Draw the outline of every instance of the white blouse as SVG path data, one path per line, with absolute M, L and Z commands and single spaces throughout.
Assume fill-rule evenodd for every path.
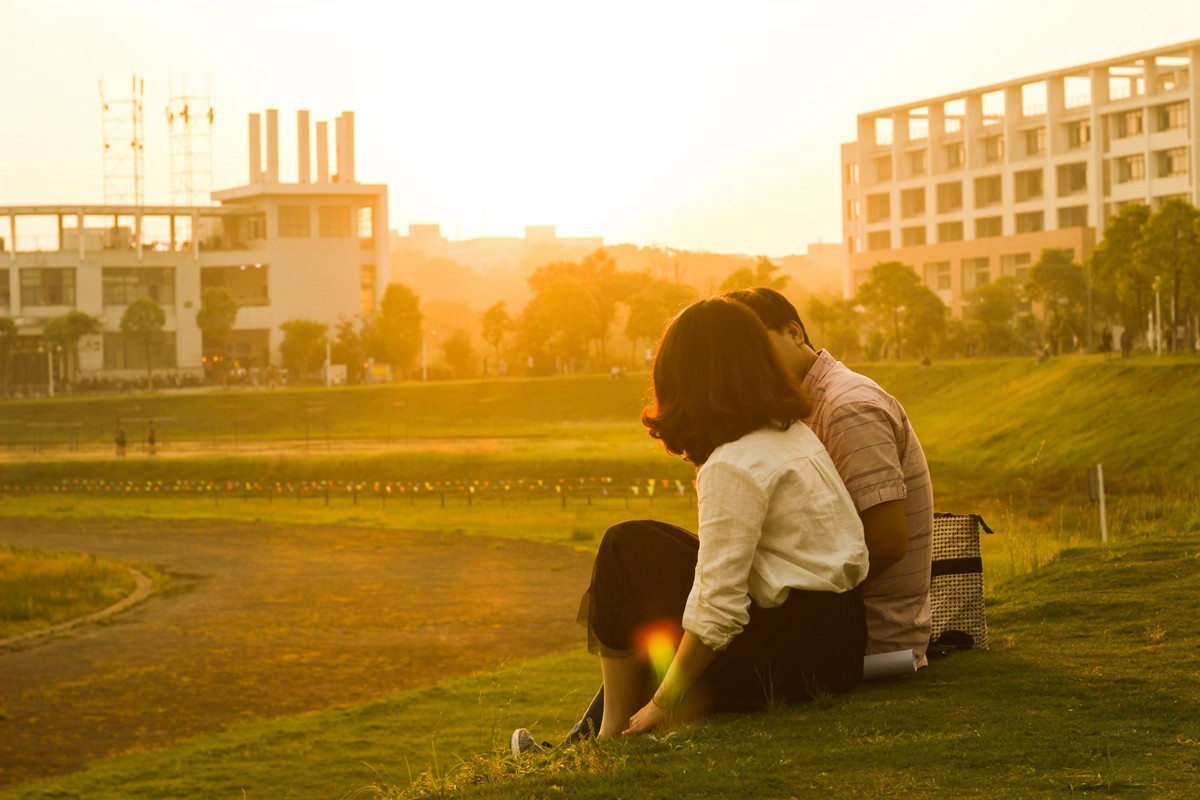
M 723 651 L 748 623 L 751 599 L 761 607 L 777 607 L 787 599 L 789 588 L 841 593 L 862 583 L 868 572 L 868 556 L 861 522 L 853 503 L 823 445 L 806 425 L 794 422 L 787 431 L 763 428 L 717 448 L 698 472 L 699 524 L 699 554 L 693 586 L 683 615 L 683 627 L 714 649 Z

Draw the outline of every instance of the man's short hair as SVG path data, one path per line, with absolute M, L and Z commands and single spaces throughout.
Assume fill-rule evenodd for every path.
M 812 347 L 806 328 L 793 304 L 779 292 L 764 286 L 727 292 L 723 296 L 746 306 L 754 312 L 768 329 L 781 332 L 791 322 L 799 325 L 806 345 Z

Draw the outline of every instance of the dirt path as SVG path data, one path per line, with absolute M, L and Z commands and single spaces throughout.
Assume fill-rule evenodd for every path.
M 583 641 L 573 618 L 590 570 L 590 556 L 531 543 L 377 530 L 197 522 L 29 520 L 0 518 L 0 541 L 25 546 L 88 552 L 130 562 L 153 565 L 173 576 L 177 587 L 113 618 L 108 624 L 86 625 L 0 653 L 0 788 L 31 778 L 71 772 L 93 759 L 132 749 L 161 747 L 187 736 L 217 731 L 229 724 L 361 702 L 399 690 L 429 685 L 445 676 L 490 669 L 506 658 L 522 659 Z

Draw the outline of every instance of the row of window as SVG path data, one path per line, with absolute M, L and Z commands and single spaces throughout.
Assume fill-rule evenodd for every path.
M 1151 157 L 1154 168 L 1154 177 L 1163 178 L 1189 175 L 1189 153 L 1187 147 L 1179 147 L 1152 153 Z M 1139 153 L 1114 159 L 1114 167 L 1113 178 L 1116 183 L 1123 183 L 1144 180 L 1146 176 L 1146 154 Z
M 1033 211 L 1014 215 L 1015 233 L 1033 233 L 1045 230 L 1045 213 L 1041 211 Z M 1087 226 L 1087 206 L 1074 206 L 1057 209 L 1058 229 Z M 1004 235 L 1001 215 L 973 219 L 974 239 L 998 237 Z M 937 243 L 964 241 L 966 229 L 963 221 L 950 221 L 936 224 Z M 910 247 L 928 244 L 928 228 L 925 224 L 900 228 L 900 247 Z M 867 251 L 891 250 L 894 245 L 891 230 L 868 232 L 867 237 Z
M 968 292 L 990 283 L 992 278 L 990 256 L 963 258 L 959 263 L 960 281 L 963 293 Z M 925 285 L 937 292 L 946 293 L 952 290 L 953 264 L 950 260 L 923 263 L 923 277 Z M 1004 254 L 1000 258 L 1000 276 L 1012 277 L 1023 283 L 1027 282 L 1032 263 L 1032 255 L 1028 253 Z
M 350 238 L 353 234 L 364 240 L 370 240 L 374 237 L 373 210 L 370 206 L 357 209 L 357 220 L 352 219 L 352 208 L 347 206 L 317 206 L 317 229 L 316 233 L 319 238 Z M 281 205 L 278 209 L 278 236 L 289 238 L 308 238 L 312 236 L 312 220 L 311 207 L 304 205 Z M 354 230 L 353 222 L 357 222 L 357 231 Z
M 1188 102 L 1183 101 L 1157 106 L 1147 110 L 1154 123 L 1153 131 L 1160 132 L 1186 128 L 1188 124 Z M 1144 133 L 1144 110 L 1138 109 L 1110 116 L 1114 138 L 1120 139 Z M 996 133 L 978 137 L 978 157 L 983 164 L 997 163 L 1004 160 L 1006 149 L 1004 135 Z M 1030 157 L 1045 154 L 1047 147 L 1047 133 L 1045 125 L 1020 131 L 1020 140 L 1023 150 L 1015 154 L 1019 157 Z M 1091 121 L 1087 119 L 1068 121 L 1064 126 L 1067 149 L 1086 148 L 1092 141 Z M 940 166 L 943 171 L 960 169 L 966 166 L 966 146 L 964 142 L 956 141 L 940 145 Z M 924 148 L 904 153 L 904 177 L 925 175 L 929 172 L 928 151 Z M 892 155 L 884 154 L 870 159 L 872 182 L 891 181 L 894 174 Z M 844 183 L 857 184 L 860 176 L 858 164 L 853 162 L 845 164 Z
M 1066 197 L 1086 191 L 1088 184 L 1088 174 L 1086 161 L 1057 166 L 1057 193 L 1059 197 Z M 1042 198 L 1044 194 L 1044 172 L 1041 168 L 1013 173 L 1013 195 L 1017 203 Z M 976 177 L 973 182 L 974 196 L 973 207 L 977 209 L 998 205 L 1005 201 L 1001 175 Z M 936 211 L 940 214 L 957 212 L 964 208 L 963 181 L 951 181 L 935 185 Z M 900 190 L 900 218 L 905 219 L 924 215 L 926 211 L 926 187 Z M 866 196 L 868 224 L 882 222 L 891 219 L 891 193 L 883 192 Z M 852 221 L 859 219 L 860 208 L 857 199 L 847 201 L 847 218 Z M 1181 158 L 1186 162 L 1186 152 Z
M 174 305 L 176 297 L 174 268 L 144 267 L 107 267 L 102 269 L 102 301 L 105 306 L 127 305 L 140 297 L 148 297 L 163 305 Z M 76 306 L 76 268 L 23 268 L 18 271 L 21 307 Z M 240 306 L 261 306 L 269 304 L 268 264 L 223 267 L 204 267 L 200 270 L 201 290 L 215 285 L 229 289 Z M 9 269 L 0 271 L 0 307 L 11 307 Z

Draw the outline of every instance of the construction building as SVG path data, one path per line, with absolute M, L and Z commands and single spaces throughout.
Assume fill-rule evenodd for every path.
M 41 338 L 47 321 L 76 309 L 103 320 L 103 333 L 80 340 L 77 378 L 133 379 L 145 375 L 148 358 L 154 371 L 200 378 L 207 358 L 227 358 L 240 368 L 279 365 L 280 324 L 299 317 L 329 325 L 374 310 L 388 280 L 387 185 L 356 182 L 353 114 L 349 111 L 336 118 L 334 173 L 331 169 L 328 122 L 315 123 L 315 174 L 309 112 L 298 111 L 297 181 L 285 184 L 280 178 L 277 110 L 249 115 L 249 168 L 247 184 L 212 192 L 213 206 L 102 205 L 0 206 L 0 267 L 0 314 L 18 322 L 18 371 L 50 348 Z M 225 353 L 204 342 L 196 321 L 202 290 L 218 286 L 228 288 L 240 306 L 235 328 Z M 167 313 L 161 340 L 148 349 L 125 340 L 119 323 L 128 304 L 142 295 L 156 300 Z M 17 374 L 13 384 L 30 383 Z
M 844 290 L 851 296 L 877 262 L 899 261 L 909 265 L 961 317 L 965 296 L 976 287 L 1006 275 L 1023 279 L 1045 248 L 1068 248 L 1080 262 L 1087 258 L 1111 216 L 1126 203 L 1139 202 L 1155 207 L 1176 196 L 1200 206 L 1200 150 L 1196 139 L 1200 126 L 1200 39 L 911 103 L 858 115 L 856 141 L 841 146 L 844 237 L 850 254 Z

